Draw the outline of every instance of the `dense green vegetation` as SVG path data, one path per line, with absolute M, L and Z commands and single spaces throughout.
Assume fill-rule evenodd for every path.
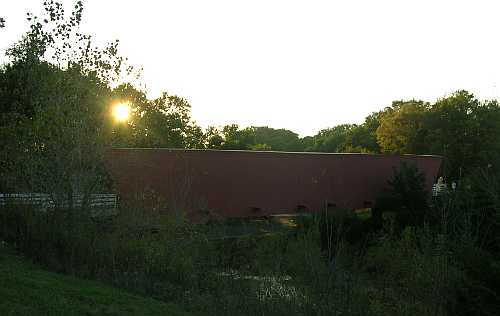
M 337 313 L 351 315 L 494 315 L 498 309 L 500 284 L 499 236 L 500 224 L 498 192 L 488 188 L 500 185 L 500 178 L 489 172 L 469 180 L 470 188 L 449 193 L 422 204 L 421 185 L 421 175 L 410 167 L 403 167 L 393 176 L 392 187 L 382 198 L 384 210 L 379 217 L 339 210 L 320 212 L 314 216 L 288 218 L 286 224 L 277 220 L 273 222 L 218 221 L 195 225 L 173 216 L 156 214 L 149 209 L 120 209 L 117 215 L 107 218 L 93 218 L 83 210 L 57 210 L 42 212 L 19 206 L 4 207 L 0 215 L 0 238 L 36 262 L 52 270 L 86 278 L 97 279 L 134 292 L 181 306 L 189 312 L 205 315 L 329 315 Z
M 41 267 L 31 264 L 27 259 L 14 255 L 3 246 L 0 250 L 0 309 L 1 315 L 143 315 L 189 315 L 176 307 L 150 298 L 146 298 L 131 294 L 125 291 L 116 289 L 98 282 L 79 279 L 72 277 L 45 271 Z
M 0 240 L 47 269 L 88 279 L 95 279 L 157 300 L 145 300 L 88 282 L 41 272 L 10 255 L 0 257 L 1 284 L 15 284 L 0 288 L 5 299 L 0 305 L 5 311 L 51 313 L 146 313 L 169 307 L 157 301 L 173 302 L 189 312 L 205 315 L 492 315 L 499 311 L 500 269 L 500 136 L 500 107 L 497 101 L 480 101 L 467 91 L 459 91 L 432 104 L 416 100 L 397 101 L 380 112 L 370 114 L 361 125 L 347 124 L 323 130 L 314 136 L 301 138 L 291 131 L 266 127 L 240 128 L 237 124 L 203 130 L 192 121 L 188 100 L 166 93 L 155 99 L 148 99 L 145 92 L 126 81 L 138 73 L 119 55 L 117 41 L 103 47 L 95 46 L 91 37 L 79 31 L 83 8 L 82 2 L 77 2 L 72 13 L 66 17 L 61 4 L 47 0 L 43 16 L 28 15 L 30 30 L 6 52 L 10 61 L 0 67 L 0 192 L 45 192 L 51 195 L 55 207 L 42 211 L 23 205 L 7 205 L 0 210 Z M 372 211 L 359 214 L 350 210 L 315 210 L 317 215 L 296 218 L 283 227 L 275 222 L 252 224 L 230 222 L 215 218 L 208 223 L 196 225 L 185 220 L 181 208 L 170 216 L 157 214 L 153 206 L 140 199 L 134 208 L 121 207 L 111 216 L 94 216 L 88 207 L 89 194 L 108 191 L 111 182 L 101 162 L 106 149 L 113 146 L 383 153 L 441 154 L 445 156 L 444 175 L 448 181 L 458 181 L 458 187 L 432 200 L 423 188 L 424 178 L 418 169 L 404 165 L 395 171 L 387 192 L 382 192 Z M 116 122 L 111 115 L 112 106 L 118 102 L 128 102 L 133 110 L 128 122 Z M 47 285 L 68 304 L 52 301 L 42 287 Z M 21 303 L 25 293 L 32 293 L 34 305 Z M 137 303 L 134 307 L 120 306 L 124 296 Z M 83 204 L 73 203 L 75 195 L 82 196 Z M 81 296 L 72 296 L 75 288 L 82 291 Z
M 363 124 L 345 124 L 326 129 L 311 137 L 299 138 L 297 134 L 284 130 L 277 130 L 265 127 L 254 127 L 239 129 L 236 125 L 224 127 L 220 132 L 211 129 L 211 148 L 230 149 L 256 149 L 296 151 L 341 152 L 417 154 L 437 154 L 445 157 L 444 176 L 450 180 L 455 180 L 479 167 L 485 167 L 493 161 L 500 149 L 500 106 L 496 100 L 480 102 L 473 94 L 466 91 L 457 91 L 451 95 L 441 99 L 432 104 L 426 102 L 413 100 L 405 101 L 396 101 L 389 107 L 368 116 Z

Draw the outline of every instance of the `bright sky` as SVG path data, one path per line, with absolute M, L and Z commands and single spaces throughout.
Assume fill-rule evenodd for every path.
M 431 101 L 459 89 L 467 89 L 482 99 L 500 98 L 500 25 L 498 1 L 419 0 L 411 1 L 360 0 L 338 1 L 254 0 L 250 1 L 190 0 L 167 1 L 85 0 L 84 5 L 84 30 L 103 42 L 120 38 L 122 54 L 129 57 L 132 63 L 144 67 L 143 79 L 152 98 L 164 90 L 185 97 L 191 103 L 193 118 L 202 126 L 237 123 L 243 126 L 262 125 L 293 130 L 302 136 L 314 134 L 321 129 L 343 123 L 361 123 L 365 116 L 390 104 L 392 100 L 416 98 Z M 43 0 L 1 0 L 0 17 L 6 18 L 6 28 L 0 31 L 0 54 L 27 29 L 25 12 L 41 13 Z M 74 1 L 62 1 L 71 5 Z

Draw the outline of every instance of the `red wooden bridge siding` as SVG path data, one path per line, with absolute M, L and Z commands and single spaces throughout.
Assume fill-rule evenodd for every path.
M 144 192 L 159 197 L 173 209 L 182 209 L 194 215 L 201 210 L 210 210 L 225 217 L 241 217 L 323 210 L 326 205 L 352 209 L 368 207 L 374 203 L 376 197 L 386 186 L 393 173 L 393 167 L 398 167 L 401 162 L 413 163 L 426 174 L 426 185 L 429 192 L 436 178 L 442 159 L 438 156 L 347 154 L 234 151 L 151 149 L 113 149 L 108 154 L 107 163 L 115 183 L 115 187 L 123 200 L 130 200 Z

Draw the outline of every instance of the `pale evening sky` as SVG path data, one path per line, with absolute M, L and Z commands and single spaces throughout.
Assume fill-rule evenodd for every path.
M 321 129 L 343 123 L 361 123 L 365 116 L 390 104 L 392 100 L 416 98 L 433 101 L 458 89 L 467 89 L 482 99 L 500 98 L 500 4 L 496 1 L 438 1 L 396 1 L 374 0 L 327 1 L 259 0 L 247 1 L 191 0 L 165 1 L 85 0 L 84 5 L 83 30 L 102 42 L 121 39 L 121 53 L 129 58 L 133 65 L 144 66 L 143 79 L 152 98 L 164 90 L 185 97 L 191 103 L 193 118 L 202 126 L 237 123 L 243 126 L 256 125 L 290 129 L 304 136 L 313 134 Z M 0 16 L 6 19 L 6 28 L 0 30 L 0 61 L 5 62 L 4 51 L 27 30 L 26 12 L 41 13 L 43 0 L 1 0 Z M 70 8 L 74 1 L 63 1 Z

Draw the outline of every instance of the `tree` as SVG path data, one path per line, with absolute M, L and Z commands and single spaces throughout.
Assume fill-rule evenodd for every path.
M 350 145 L 349 141 L 352 131 L 357 125 L 351 124 L 342 124 L 344 125 L 339 125 L 332 128 L 321 130 L 318 134 L 313 137 L 314 141 L 312 147 L 308 148 L 308 151 L 329 152 L 345 152 L 349 145 Z
M 230 124 L 232 125 L 227 125 L 223 127 L 222 132 L 224 140 L 221 149 L 240 150 L 246 150 L 251 149 L 251 146 L 255 144 L 255 136 L 250 129 L 245 129 L 241 130 L 237 124 Z
M 366 117 L 365 121 L 362 125 L 350 124 L 343 124 L 330 128 L 322 130 L 312 137 L 304 137 L 301 141 L 301 147 L 306 151 L 333 152 L 369 153 L 380 153 L 380 148 L 377 142 L 377 138 L 376 131 L 380 125 L 380 119 L 382 112 L 375 112 Z
M 378 146 L 375 138 L 370 130 L 364 125 L 357 125 L 352 128 L 348 134 L 345 143 L 343 150 L 344 152 L 357 153 L 373 153 L 378 152 Z
M 479 167 L 484 167 L 496 160 L 500 149 L 500 107 L 497 101 L 490 101 L 480 102 L 472 93 L 462 90 L 456 92 L 449 96 L 438 100 L 433 105 L 420 101 L 402 101 L 394 102 L 392 107 L 386 108 L 380 115 L 380 125 L 376 131 L 377 139 L 382 152 L 406 154 L 435 154 L 444 156 L 444 176 L 450 180 L 457 180 Z
M 423 224 L 425 219 L 426 213 L 428 206 L 427 202 L 428 194 L 425 189 L 425 175 L 414 165 L 403 163 L 398 168 L 394 168 L 392 177 L 388 182 L 388 189 L 380 193 L 373 211 L 374 220 L 379 223 L 381 222 L 382 211 L 391 211 L 396 212 L 398 221 L 401 226 Z
M 221 131 L 217 128 L 213 126 L 209 126 L 206 131 L 204 135 L 204 136 L 206 143 L 206 148 L 211 149 L 221 149 L 223 145 L 224 141 L 224 138 Z
M 352 132 L 351 139 L 350 141 L 353 147 L 358 148 L 363 152 L 372 153 L 380 153 L 380 146 L 378 145 L 376 132 L 380 124 L 380 119 L 383 112 L 381 111 L 379 112 L 375 112 L 367 116 L 363 124 L 356 127 Z
M 100 190 L 105 183 L 106 176 L 101 163 L 110 132 L 107 118 L 112 97 L 110 86 L 123 72 L 124 59 L 117 54 L 117 41 L 101 49 L 93 45 L 90 36 L 83 35 L 79 30 L 83 6 L 81 2 L 77 2 L 69 18 L 65 16 L 61 3 L 51 1 L 45 3 L 45 15 L 41 18 L 28 13 L 31 28 L 22 39 L 6 52 L 11 61 L 0 70 L 0 93 L 2 97 L 1 136 L 2 186 L 11 190 L 50 193 L 57 208 L 69 203 L 69 207 L 73 206 L 74 194 L 84 195 L 84 202 L 91 193 Z
M 428 110 L 430 106 L 427 102 L 412 100 L 410 101 L 394 101 L 391 108 L 386 108 L 380 116 L 380 126 L 376 129 L 377 140 L 382 152 L 389 153 L 408 153 L 417 154 L 428 153 L 428 149 L 426 141 L 426 137 L 429 133 L 426 123 Z
M 479 102 L 472 94 L 464 90 L 456 92 L 450 96 L 437 101 L 430 110 L 430 127 L 432 131 L 428 140 L 430 147 L 430 152 L 443 155 L 445 159 L 445 173 L 456 180 L 479 166 L 486 167 L 498 153 L 500 148 L 500 107 L 496 101 Z
M 265 126 L 259 127 L 253 126 L 248 128 L 248 131 L 255 135 L 255 144 L 265 144 L 273 150 L 278 151 L 303 151 L 302 145 L 297 134 L 289 130 L 283 129 L 276 129 Z
M 147 98 L 145 93 L 128 84 L 123 84 L 114 89 L 114 97 L 118 100 L 127 100 L 131 108 L 131 119 L 124 125 L 115 125 L 113 130 L 114 142 L 115 146 L 130 147 L 173 148 L 201 148 L 205 147 L 203 131 L 192 121 L 190 115 L 190 105 L 186 99 L 165 92 L 158 98 L 151 100 Z
M 306 136 L 300 139 L 300 145 L 303 151 L 313 151 L 314 141 L 314 136 Z
M 262 127 L 253 126 L 242 129 L 236 124 L 225 125 L 221 130 L 214 127 L 209 127 L 205 134 L 205 140 L 207 148 L 215 149 L 238 150 L 265 150 L 288 151 L 303 151 L 303 146 L 297 134 L 291 131 L 284 129 L 278 129 L 270 128 L 266 126 Z

